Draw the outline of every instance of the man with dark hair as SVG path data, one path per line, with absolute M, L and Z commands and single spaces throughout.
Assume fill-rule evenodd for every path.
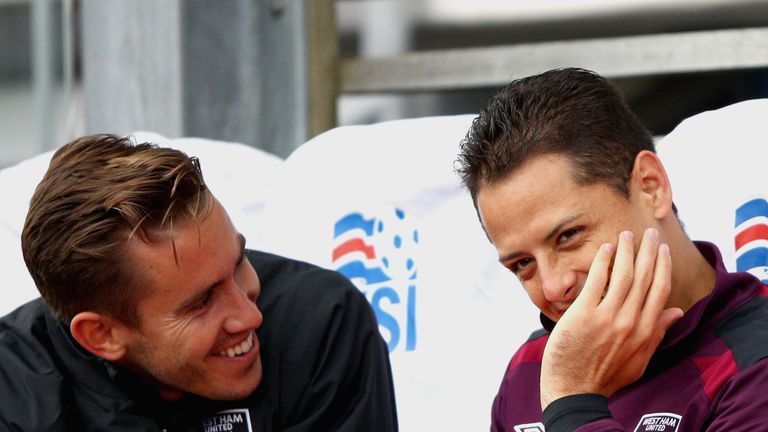
M 472 196 L 481 224 L 498 252 L 500 263 L 516 275 L 540 313 L 544 329 L 534 333 L 512 358 L 492 407 L 492 431 L 652 431 L 759 430 L 768 407 L 764 389 L 768 383 L 768 327 L 756 324 L 768 321 L 767 289 L 757 278 L 745 273 L 728 274 L 713 243 L 693 242 L 685 235 L 674 208 L 670 183 L 649 134 L 615 90 L 603 77 L 582 69 L 560 69 L 514 81 L 499 91 L 481 112 L 462 143 L 457 170 Z
M 110 135 L 97 135 L 80 138 L 58 149 L 31 200 L 22 235 L 23 257 L 43 298 L 30 302 L 0 320 L 0 424 L 3 430 L 46 431 L 98 430 L 103 431 L 243 431 L 398 430 L 388 351 L 366 298 L 343 276 L 314 266 L 245 248 L 245 239 L 234 227 L 225 210 L 206 187 L 198 161 L 181 152 Z

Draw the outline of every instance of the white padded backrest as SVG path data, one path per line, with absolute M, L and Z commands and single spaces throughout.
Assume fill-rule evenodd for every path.
M 483 233 L 468 193 L 461 186 L 453 168 L 461 139 L 465 136 L 474 115 L 400 120 L 371 125 L 339 127 L 310 140 L 288 157 L 265 210 L 265 246 L 275 252 L 311 262 L 346 274 L 366 295 L 377 314 L 383 338 L 389 343 L 401 431 L 443 430 L 480 430 L 489 428 L 491 405 L 510 357 L 533 329 L 540 327 L 537 312 L 514 277 L 498 264 L 496 252 Z
M 259 248 L 262 228 L 261 219 L 267 189 L 282 164 L 282 159 L 258 149 L 235 143 L 193 138 L 167 139 L 159 135 L 146 132 L 138 132 L 133 134 L 138 142 L 151 142 L 178 149 L 188 154 L 199 158 L 207 184 L 228 212 L 236 227 L 247 237 L 249 247 Z M 0 184 L 5 185 L 0 191 L 0 202 L 4 203 L 0 209 L 0 256 L 3 261 L 3 289 L 0 293 L 0 317 L 39 295 L 26 267 L 21 254 L 20 238 L 30 199 L 37 185 L 47 169 L 53 151 L 49 151 L 0 171 Z
M 658 143 L 658 151 L 669 175 L 673 190 L 673 197 L 687 232 L 691 238 L 711 241 L 721 249 L 726 267 L 732 271 L 750 271 L 768 284 L 768 163 L 768 99 L 757 99 L 734 104 L 720 109 L 699 114 L 685 120 Z
M 0 293 L 0 316 L 4 315 L 24 303 L 39 296 L 38 292 L 23 260 L 21 249 L 21 233 L 31 197 L 35 188 L 43 176 L 48 166 L 53 151 L 49 151 L 21 162 L 16 165 L 0 170 L 0 215 L 0 259 L 2 259 L 2 269 L 3 287 Z

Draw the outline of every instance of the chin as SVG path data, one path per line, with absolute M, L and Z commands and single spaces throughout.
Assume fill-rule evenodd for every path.
M 562 313 L 558 314 L 552 313 L 545 313 L 544 315 L 550 320 L 555 323 L 556 323 L 561 319 L 563 314 Z
M 216 400 L 223 400 L 232 401 L 245 399 L 257 390 L 261 384 L 262 378 L 261 370 L 259 370 L 257 375 L 254 371 L 255 376 L 227 385 L 220 386 L 201 396 L 203 396 L 209 399 Z
M 244 386 L 237 388 L 233 388 L 227 389 L 229 394 L 226 396 L 230 396 L 223 400 L 236 400 L 243 399 L 248 397 L 256 391 L 259 387 L 261 383 L 261 376 L 258 380 L 248 386 Z
M 191 391 L 189 392 L 210 400 L 231 401 L 241 400 L 246 398 L 256 391 L 259 387 L 260 381 L 253 385 L 245 385 L 241 384 L 205 389 L 198 391 Z

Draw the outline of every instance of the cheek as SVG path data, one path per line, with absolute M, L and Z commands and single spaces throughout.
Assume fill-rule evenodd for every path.
M 206 355 L 216 342 L 221 326 L 218 320 L 215 319 L 217 312 L 216 310 L 209 310 L 205 315 L 177 321 L 174 325 L 167 327 L 163 337 L 166 342 L 165 346 L 172 347 L 176 354 L 194 357 L 200 357 Z
M 612 242 L 607 236 L 605 239 L 600 238 L 596 239 L 591 239 L 583 244 L 575 252 L 564 257 L 563 260 L 567 262 L 568 267 L 573 271 L 581 275 L 586 275 L 589 271 L 599 248 L 603 244 L 609 242 L 615 245 L 615 241 Z
M 586 247 L 583 252 L 579 259 L 579 267 L 580 273 L 586 275 L 591 268 L 600 245 L 590 245 L 590 247 Z
M 190 340 L 189 344 L 191 349 L 197 352 L 207 352 L 215 346 L 222 332 L 223 324 L 223 317 L 226 313 L 226 306 L 222 305 L 210 311 L 205 318 L 197 321 L 188 329 L 186 333 Z
M 536 307 L 540 309 L 544 309 L 547 302 L 545 298 L 542 290 L 539 285 L 534 280 L 530 280 L 523 284 L 523 286 L 528 296 L 532 302 Z

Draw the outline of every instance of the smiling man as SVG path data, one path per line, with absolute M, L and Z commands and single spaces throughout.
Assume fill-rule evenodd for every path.
M 610 84 L 597 74 L 579 69 L 559 69 L 511 82 L 493 97 L 474 122 L 462 144 L 458 170 L 473 199 L 482 225 L 498 253 L 500 263 L 516 275 L 538 309 L 544 329 L 533 334 L 510 361 L 492 408 L 492 431 L 646 431 L 759 430 L 768 405 L 764 390 L 768 384 L 768 290 L 754 277 L 745 273 L 727 274 L 715 245 L 688 239 L 677 216 L 668 176 L 655 152 L 651 137 Z
M 180 152 L 105 134 L 77 139 L 58 150 L 33 196 L 22 235 L 23 256 L 43 298 L 30 302 L 0 320 L 0 386 L 3 390 L 0 419 L 3 430 L 46 431 L 98 430 L 111 431 L 323 431 L 398 430 L 388 353 L 371 310 L 363 295 L 343 276 L 303 263 L 246 249 L 245 239 L 234 227 L 225 210 L 206 187 L 197 160 Z

